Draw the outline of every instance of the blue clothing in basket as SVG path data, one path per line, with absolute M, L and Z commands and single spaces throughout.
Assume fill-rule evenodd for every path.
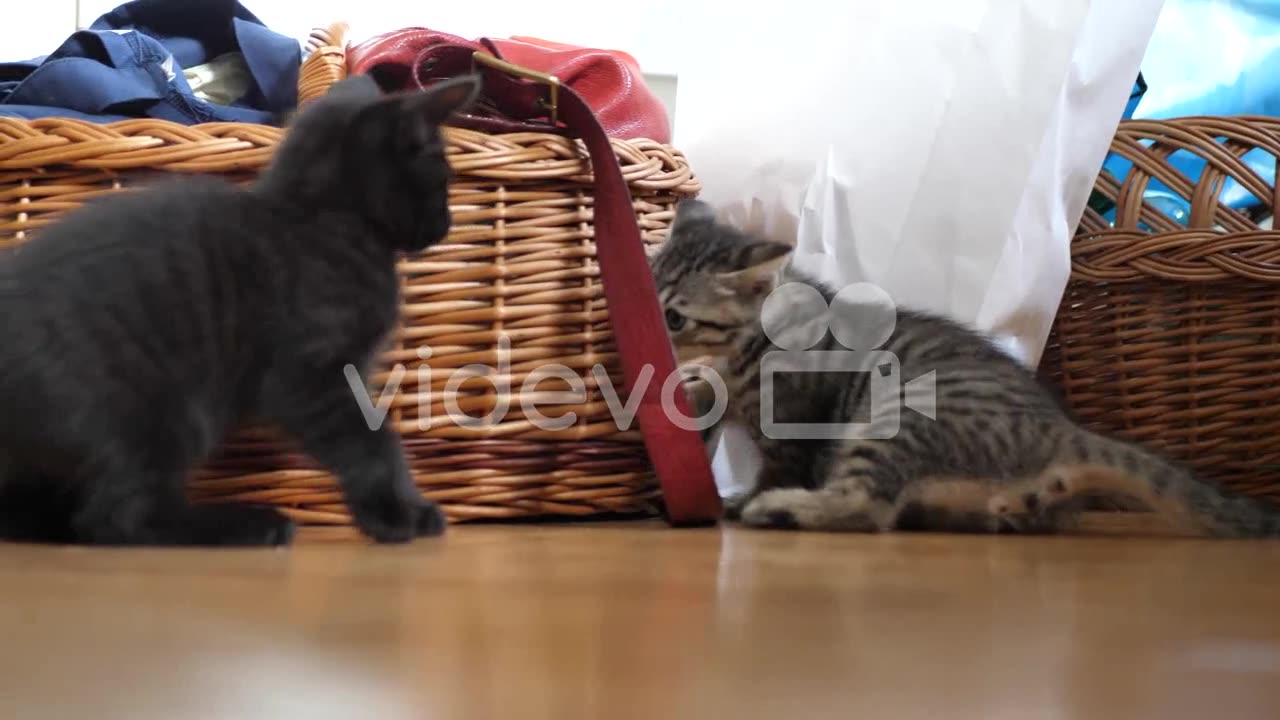
M 277 125 L 283 113 L 296 106 L 301 50 L 298 40 L 272 31 L 235 0 L 133 0 L 101 16 L 88 29 L 74 33 L 50 55 L 23 62 L 0 63 L 0 115 L 30 119 L 49 116 L 72 117 L 99 122 L 146 117 L 191 124 L 219 121 L 233 121 Z M 199 98 L 184 75 L 184 69 L 200 66 L 231 53 L 239 53 L 247 70 L 247 88 L 243 95 L 225 105 Z

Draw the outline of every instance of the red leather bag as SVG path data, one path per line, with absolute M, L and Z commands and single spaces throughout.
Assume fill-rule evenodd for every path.
M 476 109 L 456 115 L 450 124 L 490 132 L 537 132 L 561 134 L 581 139 L 589 154 L 594 180 L 593 219 L 597 260 L 629 399 L 634 397 L 640 377 L 649 376 L 641 389 L 636 419 L 661 488 L 668 522 L 678 525 L 713 523 L 720 517 L 720 499 L 700 433 L 676 425 L 662 405 L 662 385 L 677 370 L 627 185 L 612 146 L 611 137 L 596 110 L 578 90 L 598 93 L 597 104 L 618 77 L 607 71 L 596 77 L 591 68 L 614 68 L 614 62 L 573 62 L 573 58 L 602 57 L 591 50 L 580 51 L 552 44 L 520 43 L 520 57 L 530 64 L 551 70 L 572 66 L 577 74 L 566 82 L 557 73 L 510 63 L 495 40 L 473 42 L 423 29 L 412 29 L 386 35 L 348 50 L 350 71 L 374 75 L 384 89 L 428 87 L 436 81 L 477 72 L 483 81 L 482 97 Z M 600 106 L 610 111 L 615 134 L 657 122 L 646 115 L 662 105 L 655 99 L 650 104 L 633 76 L 624 74 L 624 83 L 613 88 L 629 100 Z M 674 392 L 675 410 L 689 418 L 690 406 L 683 392 Z M 626 107 L 635 108 L 636 117 L 627 116 Z M 667 127 L 663 110 L 661 128 Z
M 475 41 L 424 28 L 406 28 L 377 36 L 348 49 L 348 66 L 351 73 L 373 75 L 385 90 L 417 90 L 432 73 L 430 49 L 441 46 L 460 46 L 489 51 L 513 64 L 555 77 L 581 97 L 592 110 L 608 136 L 620 139 L 648 139 L 665 144 L 670 142 L 671 131 L 667 112 L 662 102 L 648 87 L 634 58 L 623 52 L 579 47 L 523 36 Z

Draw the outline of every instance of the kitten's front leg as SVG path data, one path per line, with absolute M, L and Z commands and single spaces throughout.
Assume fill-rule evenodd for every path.
M 272 412 L 283 427 L 301 440 L 304 450 L 338 477 L 348 507 L 360 532 L 378 542 L 406 542 L 417 536 L 434 536 L 444 533 L 446 520 L 438 506 L 420 493 L 413 482 L 399 436 L 383 424 L 371 429 L 353 390 L 339 370 L 336 382 L 314 383 L 304 393 L 297 391 L 288 394 L 294 401 Z
M 716 399 L 715 389 L 710 382 L 699 376 L 686 376 L 683 385 L 693 418 L 703 419 L 715 409 Z M 709 456 L 713 454 L 724 424 L 723 414 L 724 408 L 720 408 L 720 417 L 715 417 L 710 425 L 700 431 L 701 438 L 708 451 Z
M 892 529 L 894 520 L 894 506 L 889 502 L 875 496 L 858 482 L 846 483 L 841 482 L 814 490 L 802 488 L 775 488 L 759 493 L 742 510 L 742 521 L 747 525 L 760 528 L 813 530 L 869 533 L 886 532 Z
M 785 458 L 766 456 L 761 467 L 749 489 L 725 499 L 724 504 L 724 518 L 730 521 L 738 521 L 742 519 L 742 513 L 746 506 L 759 494 L 772 489 L 803 486 L 810 479 L 801 473 L 795 465 L 786 462 Z
M 880 441 L 853 442 L 841 448 L 819 487 L 811 488 L 812 479 L 769 486 L 759 486 L 756 494 L 746 502 L 741 512 L 742 521 L 747 525 L 764 528 L 822 530 L 853 532 L 885 532 L 893 528 L 897 513 L 895 502 L 902 484 L 888 446 Z M 782 447 L 800 449 L 799 445 L 782 443 Z M 789 477 L 794 478 L 795 467 L 792 463 Z

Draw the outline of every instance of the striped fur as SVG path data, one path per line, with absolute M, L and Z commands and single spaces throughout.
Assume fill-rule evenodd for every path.
M 901 383 L 935 372 L 936 407 L 934 419 L 900 404 L 897 431 L 886 439 L 777 440 L 767 436 L 761 424 L 761 358 L 779 349 L 761 329 L 761 307 L 779 282 L 803 282 L 817 288 L 830 304 L 834 291 L 788 265 L 790 246 L 757 239 L 718 222 L 706 204 L 688 200 L 681 204 L 669 239 L 651 262 L 673 345 L 680 362 L 713 357 L 729 392 L 726 420 L 743 424 L 759 447 L 764 463 L 750 493 L 729 502 L 728 516 L 751 526 L 866 532 L 895 530 L 1051 532 L 1067 528 L 1083 503 L 1093 497 L 1137 501 L 1200 534 L 1225 538 L 1280 535 L 1280 510 L 1198 478 L 1151 451 L 1092 433 L 1079 426 L 1033 374 L 981 335 L 943 317 L 897 308 L 895 329 L 880 349 L 894 353 L 901 365 Z M 893 420 L 892 411 L 871 415 L 868 374 L 813 372 L 775 375 L 774 414 L 776 422 L 843 423 L 858 420 L 874 430 Z M 810 349 L 846 351 L 829 331 Z M 785 321 L 789 326 L 812 320 L 794 312 Z M 695 406 L 706 407 L 704 393 L 695 394 Z

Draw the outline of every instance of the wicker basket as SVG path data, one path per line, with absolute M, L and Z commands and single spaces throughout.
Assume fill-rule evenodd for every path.
M 451 520 L 658 513 L 661 497 L 637 429 L 619 430 L 591 371 L 598 364 L 607 370 L 620 394 L 623 386 L 594 255 L 590 162 L 580 142 L 539 132 L 498 135 L 448 128 L 448 157 L 458 176 L 450 192 L 454 226 L 444 243 L 402 263 L 404 321 L 372 382 L 371 397 L 376 402 L 395 364 L 404 368 L 389 420 L 402 433 L 419 488 L 442 505 Z M 20 243 L 65 210 L 155 172 L 211 173 L 248 181 L 264 166 L 284 131 L 273 127 L 226 123 L 185 126 L 149 119 L 98 125 L 68 119 L 0 120 L 0 245 Z M 266 502 L 278 506 L 305 525 L 351 525 L 335 480 L 270 428 L 243 428 L 196 474 L 192 493 L 197 500 Z M 667 145 L 642 140 L 613 142 L 646 244 L 660 244 L 679 200 L 696 194 L 699 186 L 682 154 Z M 547 417 L 574 412 L 577 422 L 561 430 L 539 430 L 523 412 L 519 399 L 522 384 L 532 368 L 552 363 L 564 364 L 584 381 L 586 402 L 536 407 Z M 462 367 L 475 362 L 499 368 L 499 335 L 510 339 L 510 393 L 502 397 L 486 378 L 463 382 L 456 406 L 473 417 L 485 416 L 503 399 L 510 408 L 498 421 L 484 427 L 463 427 L 447 418 L 441 392 Z M 302 103 L 318 97 L 346 74 L 344 25 L 314 31 L 298 85 Z M 568 390 L 567 383 L 546 379 L 531 389 L 540 394 Z
M 1276 178 L 1262 178 L 1239 158 L 1255 148 L 1280 158 L 1280 119 L 1192 117 L 1165 121 L 1124 121 L 1110 149 L 1134 164 L 1122 182 L 1104 171 L 1095 184 L 1095 196 L 1115 204 L 1114 228 L 1094 209 L 1087 210 L 1072 244 L 1072 273 L 1041 364 L 1042 375 L 1062 388 L 1069 405 L 1088 426 L 1162 450 L 1201 473 L 1247 493 L 1280 502 L 1280 232 L 1260 229 L 1258 219 L 1270 216 L 1278 205 Z M 1143 199 L 1152 178 L 1190 204 L 1185 225 Z M 1227 177 L 1260 200 L 1260 211 L 1252 218 L 1223 204 L 1220 198 Z M 1179 150 L 1179 157 L 1199 157 L 1207 162 L 1198 178 L 1187 178 L 1169 160 Z

